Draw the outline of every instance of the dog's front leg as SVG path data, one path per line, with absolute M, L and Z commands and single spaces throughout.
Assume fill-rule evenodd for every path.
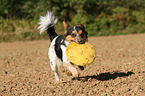
M 72 75 L 74 77 L 78 77 L 79 74 L 77 70 L 70 62 L 67 58 L 66 53 L 66 47 L 65 46 L 61 46 L 63 54 L 63 65 L 66 71 L 69 71 Z
M 71 71 L 72 76 L 74 77 L 78 77 L 79 74 L 76 68 L 71 64 L 70 63 L 69 61 L 65 61 L 64 63 L 63 61 L 63 65 L 66 71 L 67 69 L 70 73 Z

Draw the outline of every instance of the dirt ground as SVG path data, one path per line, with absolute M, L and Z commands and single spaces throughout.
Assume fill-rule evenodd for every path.
M 95 48 L 97 55 L 95 61 L 91 64 L 86 66 L 85 71 L 80 71 L 77 66 L 75 66 L 80 73 L 80 77 L 77 79 L 72 79 L 72 76 L 67 76 L 62 66 L 59 71 L 61 82 L 54 81 L 54 74 L 50 68 L 49 64 L 49 60 L 47 55 L 49 43 L 49 40 L 24 41 L 4 43 L 4 42 L 0 43 L 0 96 L 14 96 L 12 95 L 20 96 L 29 96 L 27 95 L 34 96 L 92 96 L 111 96 L 109 95 L 118 96 L 145 96 L 145 34 L 136 34 L 134 35 L 111 36 L 103 37 L 89 37 L 89 41 Z

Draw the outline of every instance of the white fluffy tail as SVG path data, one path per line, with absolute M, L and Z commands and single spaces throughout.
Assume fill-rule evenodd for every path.
M 58 19 L 54 16 L 51 14 L 53 13 L 48 11 L 46 15 L 47 16 L 40 16 L 40 22 L 37 24 L 41 25 L 37 28 L 40 30 L 40 34 L 47 30 L 49 27 L 54 26 L 57 22 Z

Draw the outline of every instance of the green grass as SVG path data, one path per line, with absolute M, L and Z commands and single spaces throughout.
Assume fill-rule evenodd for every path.
M 39 34 L 38 25 L 38 21 L 28 21 L 27 19 L 15 20 L 2 20 L 1 18 L 0 23 L 0 42 L 7 42 L 23 40 L 31 40 L 44 39 L 48 39 L 47 33 L 45 32 L 41 35 Z M 112 24 L 110 28 L 106 27 L 106 25 L 99 25 L 100 28 L 98 28 L 97 24 L 93 23 L 94 24 L 85 24 L 87 30 L 89 34 L 89 36 L 101 36 L 116 35 L 129 34 L 140 33 L 144 33 L 145 31 L 145 24 L 128 25 L 126 28 L 122 29 L 119 25 L 117 27 L 115 24 L 111 23 Z M 64 32 L 64 30 L 62 22 L 58 22 L 55 27 L 56 31 L 59 35 L 62 35 Z M 72 24 L 70 23 L 69 23 L 70 25 Z M 74 26 L 73 24 L 72 26 Z

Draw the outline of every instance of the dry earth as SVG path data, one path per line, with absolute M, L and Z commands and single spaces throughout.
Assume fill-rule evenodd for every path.
M 116 96 L 136 96 L 134 95 L 141 96 L 145 95 L 145 34 L 138 34 L 134 35 L 117 36 L 97 37 L 89 37 L 89 41 L 95 48 L 97 55 L 95 61 L 91 64 L 86 66 L 84 71 L 79 70 L 80 74 L 79 79 L 72 79 L 72 76 L 67 76 L 62 66 L 59 71 L 61 80 L 61 82 L 54 82 L 54 74 L 50 68 L 47 53 L 48 52 L 49 40 L 25 41 L 14 42 L 4 43 L 0 43 L 0 95 L 3 96 L 14 96 L 12 95 L 21 96 L 51 96 L 109 96 L 111 95 Z

